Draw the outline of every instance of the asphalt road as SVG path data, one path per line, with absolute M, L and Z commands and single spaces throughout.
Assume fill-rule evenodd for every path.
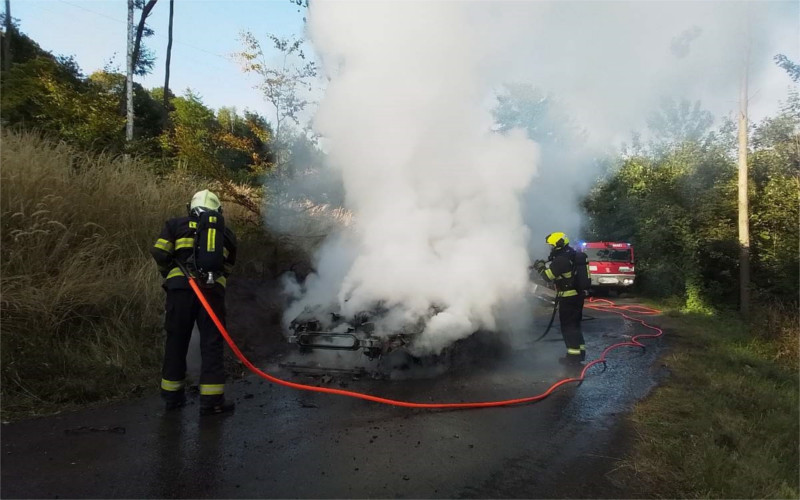
M 449 498 L 624 497 L 633 495 L 610 481 L 606 474 L 624 454 L 627 441 L 621 416 L 651 389 L 661 375 L 656 361 L 664 339 L 648 340 L 648 350 L 625 348 L 612 352 L 606 371 L 594 366 L 584 384 L 567 386 L 543 401 L 516 407 L 453 411 L 408 410 L 344 397 L 302 392 L 269 384 L 253 377 L 230 384 L 227 394 L 238 402 L 235 415 L 199 418 L 195 398 L 182 411 L 165 413 L 157 396 L 46 418 L 2 425 L 2 461 L 0 494 L 4 498 L 239 498 Z M 382 381 L 344 377 L 325 382 L 386 397 L 422 402 L 490 401 L 537 394 L 565 375 L 565 369 L 555 361 L 565 351 L 557 329 L 542 342 L 522 341 L 502 353 L 493 353 L 467 369 L 457 369 L 434 378 Z M 642 331 L 615 315 L 586 311 L 596 319 L 583 323 L 591 360 L 605 347 Z M 275 363 L 264 367 L 280 372 Z

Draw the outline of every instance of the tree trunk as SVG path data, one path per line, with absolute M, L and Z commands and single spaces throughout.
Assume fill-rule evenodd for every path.
M 173 26 L 174 4 L 174 0 L 170 0 L 170 5 L 168 29 L 168 42 L 166 56 L 166 60 L 165 79 L 164 88 L 163 105 L 167 112 L 169 111 L 169 83 L 170 73 L 171 53 L 173 38 Z
M 749 317 L 750 295 L 750 249 L 748 191 L 748 87 L 748 62 L 746 58 L 743 70 L 740 93 L 738 124 L 738 224 L 740 251 L 740 312 L 745 319 Z
M 12 31 L 13 29 L 10 8 L 10 0 L 5 0 L 5 41 L 3 51 L 3 69 L 6 73 L 10 69 L 11 61 L 11 47 Z
M 147 18 L 158 0 L 149 0 L 142 9 L 142 11 L 139 22 L 137 26 L 132 58 L 134 69 L 138 62 L 142 38 Z M 130 22 L 132 25 L 132 18 Z
M 126 108 L 127 112 L 126 133 L 126 143 L 130 143 L 133 138 L 133 122 L 134 118 L 133 109 L 133 33 L 134 7 L 134 0 L 128 0 L 128 9 L 127 65 L 126 90 Z

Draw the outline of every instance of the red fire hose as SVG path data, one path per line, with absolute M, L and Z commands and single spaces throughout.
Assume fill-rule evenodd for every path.
M 538 401 L 544 399 L 562 385 L 582 382 L 588 369 L 596 364 L 605 363 L 607 354 L 617 348 L 627 346 L 646 347 L 637 340 L 643 338 L 657 338 L 664 334 L 662 330 L 640 319 L 629 316 L 625 313 L 645 315 L 660 314 L 658 310 L 635 305 L 619 306 L 608 300 L 590 298 L 586 308 L 618 314 L 629 320 L 638 322 L 647 328 L 658 332 L 654 334 L 641 334 L 632 337 L 630 341 L 618 343 L 610 346 L 603 351 L 600 357 L 586 364 L 578 377 L 568 378 L 557 381 L 545 391 L 537 395 L 508 400 L 460 403 L 419 403 L 389 399 L 357 392 L 338 389 L 314 386 L 287 381 L 268 374 L 255 366 L 247 359 L 234 342 L 206 299 L 194 278 L 189 277 L 189 283 L 207 312 L 238 359 L 251 371 L 262 378 L 279 385 L 301 390 L 352 397 L 399 407 L 435 409 L 460 409 L 507 406 Z

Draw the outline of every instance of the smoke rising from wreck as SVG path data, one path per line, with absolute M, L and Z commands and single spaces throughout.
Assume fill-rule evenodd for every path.
M 538 147 L 519 130 L 505 135 L 491 133 L 492 115 L 483 103 L 496 83 L 489 61 L 492 47 L 475 38 L 469 19 L 458 4 L 443 2 L 398 4 L 382 3 L 319 3 L 313 6 L 309 18 L 311 35 L 331 78 L 315 119 L 315 129 L 329 140 L 329 161 L 342 172 L 347 206 L 356 213 L 353 228 L 323 247 L 317 274 L 308 280 L 304 297 L 289 314 L 308 306 L 337 311 L 348 317 L 363 311 L 383 310 L 375 325 L 377 335 L 421 330 L 414 347 L 433 352 L 479 329 L 497 330 L 497 309 L 527 290 L 527 230 L 522 219 L 521 196 L 534 175 Z
M 348 316 L 366 310 L 383 310 L 377 334 L 424 329 L 416 346 L 422 351 L 435 351 L 478 329 L 527 328 L 527 267 L 531 253 L 543 252 L 542 235 L 557 229 L 575 235 L 581 223 L 577 201 L 598 175 L 594 158 L 643 125 L 647 114 L 665 96 L 700 100 L 719 117 L 735 109 L 746 4 L 665 2 L 321 2 L 314 2 L 309 11 L 309 35 L 330 79 L 313 125 L 325 137 L 331 166 L 341 174 L 348 208 L 356 214 L 352 224 L 328 240 L 317 255 L 316 270 L 303 285 L 292 284 L 295 299 L 286 314 L 287 321 L 310 309 L 322 320 L 331 310 Z M 548 96 L 554 94 L 588 135 L 582 144 L 535 145 L 520 129 L 493 134 L 492 95 L 506 82 L 531 82 Z M 781 51 L 796 59 L 797 47 L 778 43 L 797 31 L 796 24 L 784 21 L 798 10 L 787 2 L 759 3 L 749 17 L 751 81 L 763 93 L 750 106 L 768 108 L 783 96 L 774 94 L 787 83 L 770 61 L 773 54 Z

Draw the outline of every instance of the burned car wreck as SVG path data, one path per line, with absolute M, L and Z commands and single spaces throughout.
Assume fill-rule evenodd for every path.
M 296 373 L 336 373 L 367 374 L 377 378 L 394 377 L 400 371 L 414 371 L 423 376 L 429 374 L 438 375 L 458 365 L 471 366 L 507 350 L 511 342 L 507 332 L 478 329 L 438 350 L 425 345 L 423 333 L 430 320 L 446 310 L 442 307 L 431 306 L 425 315 L 414 321 L 387 321 L 394 311 L 386 307 L 384 302 L 377 302 L 368 310 L 349 316 L 335 312 L 341 310 L 333 304 L 327 307 L 308 306 L 287 324 L 287 343 L 296 347 L 297 362 L 280 364 Z M 531 275 L 529 295 L 533 302 L 528 305 L 549 311 L 555 303 L 555 294 L 550 285 L 536 281 Z M 551 325 L 554 314 L 550 318 Z
M 408 333 L 400 333 L 384 337 L 375 336 L 375 324 L 372 319 L 373 315 L 367 312 L 358 313 L 348 321 L 345 317 L 336 313 L 329 313 L 330 317 L 327 328 L 323 326 L 323 322 L 308 312 L 304 312 L 289 324 L 290 335 L 287 341 L 298 346 L 301 352 L 310 352 L 316 349 L 354 351 L 361 351 L 370 359 L 374 359 L 400 348 L 409 345 L 413 339 L 413 335 Z
M 424 329 L 425 322 L 421 321 L 396 333 L 377 335 L 374 320 L 386 311 L 361 312 L 348 319 L 336 313 L 327 313 L 323 320 L 306 310 L 290 323 L 288 342 L 296 347 L 301 362 L 284 363 L 280 365 L 296 374 L 345 374 L 382 379 L 435 377 L 458 367 L 473 367 L 478 363 L 497 358 L 509 346 L 501 333 L 479 330 L 466 337 L 456 341 L 436 353 L 416 348 L 415 343 Z M 344 365 L 340 362 L 334 365 L 316 361 L 312 353 L 327 352 L 341 352 L 347 359 Z M 309 355 L 304 363 L 303 355 Z M 362 354 L 345 354 L 349 352 Z

